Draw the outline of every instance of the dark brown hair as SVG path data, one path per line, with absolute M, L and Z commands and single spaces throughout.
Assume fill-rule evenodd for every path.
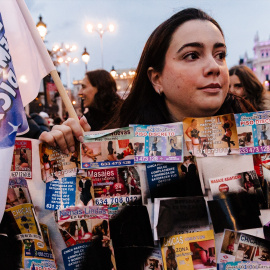
M 193 8 L 188 8 L 177 13 L 157 27 L 150 36 L 146 43 L 139 62 L 129 96 L 126 99 L 121 107 L 115 115 L 114 118 L 106 128 L 113 127 L 127 126 L 130 124 L 158 124 L 172 122 L 173 120 L 165 103 L 164 96 L 156 93 L 148 77 L 147 72 L 149 67 L 154 68 L 157 72 L 162 72 L 165 62 L 165 56 L 171 42 L 173 35 L 177 28 L 186 22 L 192 20 L 204 20 L 212 22 L 220 31 L 223 36 L 222 29 L 214 19 L 201 10 Z
M 104 70 L 94 70 L 86 73 L 88 79 L 92 86 L 96 87 L 98 91 L 97 92 L 94 97 L 94 100 L 91 106 L 88 108 L 89 110 L 85 115 L 91 127 L 92 131 L 96 130 L 100 130 L 103 126 L 109 122 L 114 113 L 115 109 L 118 105 L 122 103 L 122 99 L 120 97 L 117 93 L 116 83 L 114 79 L 108 71 Z
M 121 99 L 117 93 L 116 81 L 115 83 L 115 81 L 111 74 L 105 70 L 94 70 L 86 73 L 86 75 L 88 79 L 92 86 L 96 87 L 98 91 L 94 97 L 94 101 L 92 106 L 99 109 L 99 110 L 103 110 L 105 111 L 110 110 L 111 107 Z
M 251 69 L 246 66 L 240 65 L 232 67 L 229 71 L 229 76 L 235 75 L 238 77 L 243 87 L 245 95 L 245 99 L 247 99 L 257 110 L 261 110 L 262 96 L 264 90 L 263 86 Z

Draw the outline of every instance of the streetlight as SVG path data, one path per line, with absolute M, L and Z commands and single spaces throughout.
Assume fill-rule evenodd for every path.
M 100 22 L 97 26 L 98 27 L 95 27 L 91 24 L 87 24 L 86 29 L 87 27 L 88 32 L 93 33 L 91 32 L 95 31 L 99 34 L 100 38 L 101 54 L 101 66 L 103 70 L 103 34 L 108 31 L 111 32 L 113 32 L 115 28 L 113 24 L 109 24 L 106 28 L 103 28 L 103 26 Z
M 43 41 L 45 42 L 44 40 L 47 33 L 47 25 L 42 21 L 42 17 L 40 14 L 39 19 L 39 20 L 37 24 L 36 25 L 38 31 Z M 44 96 L 45 110 L 45 112 L 48 108 L 48 102 L 47 91 L 46 87 L 47 87 L 45 78 L 43 78 L 43 85 L 44 93 L 43 91 Z
M 47 28 L 46 24 L 42 21 L 42 17 L 40 14 L 39 18 L 39 22 L 36 25 L 38 31 L 43 41 L 44 41 L 45 37 L 47 33 Z
M 90 54 L 86 51 L 86 47 L 85 46 L 84 51 L 82 54 L 82 60 L 85 64 L 85 72 L 87 72 L 87 63 L 89 62 L 90 58 Z
M 53 61 L 56 65 L 62 64 L 62 63 L 66 64 L 67 70 L 67 86 L 69 90 L 71 88 L 70 81 L 70 72 L 69 67 L 70 63 L 76 63 L 79 61 L 77 57 L 71 58 L 73 57 L 68 56 L 68 54 L 76 50 L 78 48 L 74 45 L 64 44 L 59 45 L 55 45 L 50 53 Z

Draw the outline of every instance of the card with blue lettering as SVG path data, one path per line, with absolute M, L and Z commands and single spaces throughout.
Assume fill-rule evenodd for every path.
M 239 154 L 239 149 L 237 137 L 237 133 L 235 120 L 233 114 L 228 114 L 224 115 L 210 117 L 200 118 L 185 118 L 183 122 L 183 126 L 184 138 L 188 152 L 193 155 L 198 157 L 217 156 L 224 156 L 232 154 Z
M 84 141 L 81 145 L 80 149 L 81 157 L 81 169 L 87 169 L 98 168 L 113 167 L 130 166 L 134 165 L 134 151 L 133 132 L 133 128 L 129 127 L 124 128 L 99 131 L 87 132 L 84 133 Z
M 259 111 L 261 112 L 256 112 L 235 114 L 235 118 L 237 127 L 238 138 L 240 150 L 240 154 L 251 154 L 266 153 L 270 152 L 270 111 Z
M 259 262 L 270 261 L 270 242 L 264 239 L 254 236 L 239 232 L 231 230 L 224 230 L 223 239 L 222 243 L 221 250 L 218 255 L 218 263 L 224 263 L 242 261 L 255 261 Z
M 183 160 L 182 151 L 183 153 L 183 136 L 182 123 L 170 123 L 172 124 L 152 125 L 134 125 L 134 141 L 135 163 L 151 163 L 158 162 L 167 163 L 182 162 Z

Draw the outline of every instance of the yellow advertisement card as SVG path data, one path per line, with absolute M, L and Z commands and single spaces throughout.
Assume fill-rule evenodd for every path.
M 164 238 L 161 250 L 165 270 L 176 269 L 190 270 L 197 269 L 207 269 L 212 270 L 216 269 L 215 244 L 214 238 L 214 234 L 213 230 L 207 230 L 209 231 L 204 231 L 186 234 L 176 235 L 169 237 Z

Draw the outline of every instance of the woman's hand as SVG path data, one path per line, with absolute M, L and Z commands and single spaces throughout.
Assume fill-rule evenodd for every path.
M 75 150 L 75 145 L 74 136 L 78 141 L 83 142 L 83 129 L 84 131 L 88 131 L 92 130 L 86 119 L 84 115 L 79 121 L 79 123 L 74 119 L 70 118 L 66 120 L 63 124 L 59 125 L 55 125 L 50 132 L 44 132 L 40 135 L 39 140 L 45 142 L 51 146 L 55 147 L 58 145 L 61 151 L 67 154 L 70 152 L 74 152 Z

